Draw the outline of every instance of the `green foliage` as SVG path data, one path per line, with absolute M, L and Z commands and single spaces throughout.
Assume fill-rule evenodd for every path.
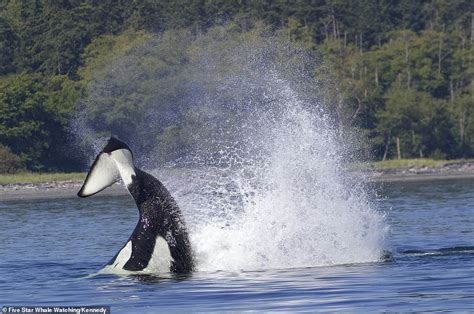
M 15 69 L 13 62 L 15 45 L 16 43 L 16 39 L 15 35 L 10 26 L 5 20 L 5 19 L 0 16 L 0 75 L 4 75 L 13 72 Z
M 118 35 L 104 34 L 93 39 L 90 44 L 86 47 L 82 55 L 82 66 L 77 70 L 80 77 L 86 84 L 92 80 L 93 80 L 96 75 L 100 76 L 100 72 L 103 72 L 104 68 L 108 66 L 112 60 L 116 59 L 122 56 L 130 50 L 145 43 L 152 38 L 152 34 L 142 31 L 126 31 Z
M 454 163 L 459 162 L 458 160 L 454 161 L 435 159 L 419 158 L 414 159 L 395 159 L 387 160 L 383 161 L 371 162 L 367 164 L 356 165 L 356 168 L 362 169 L 365 168 L 369 168 L 381 170 L 393 169 L 414 168 L 422 168 L 426 167 L 437 168 Z
M 0 0 L 0 143 L 17 155 L 28 169 L 78 169 L 78 165 L 64 149 L 71 117 L 81 99 L 87 102 L 85 109 L 91 120 L 104 133 L 115 132 L 132 118 L 143 119 L 142 113 L 157 104 L 149 95 L 176 102 L 164 112 L 174 112 L 185 99 L 179 99 L 186 76 L 193 75 L 191 65 L 206 46 L 213 46 L 216 58 L 220 58 L 219 51 L 229 49 L 230 42 L 238 46 L 239 40 L 228 40 L 233 36 L 246 36 L 263 40 L 268 33 L 277 34 L 320 54 L 324 60 L 324 67 L 318 67 L 315 72 L 322 84 L 327 84 L 339 120 L 361 128 L 369 137 L 376 158 L 397 156 L 397 137 L 401 155 L 405 157 L 429 156 L 439 158 L 473 157 L 474 151 L 474 60 L 473 22 L 474 2 L 467 0 L 441 1 L 385 1 L 305 0 L 293 2 L 283 1 L 192 1 L 186 0 L 168 1 L 160 0 L 88 1 L 82 0 L 48 1 Z M 185 146 L 189 131 L 167 122 L 156 128 L 158 138 L 176 144 L 174 151 L 160 153 L 174 157 Z M 113 80 L 108 76 L 113 65 L 122 71 L 124 79 L 120 80 L 118 71 Z M 100 80 L 104 83 L 91 87 L 90 82 Z M 149 51 L 149 55 L 140 55 L 139 50 Z M 155 49 L 142 49 L 154 44 Z M 152 33 L 162 34 L 156 38 Z M 110 93 L 100 93 L 107 89 Z
M 373 46 L 371 51 L 363 52 L 356 50 L 350 45 L 344 46 L 341 40 L 330 40 L 320 46 L 340 83 L 340 101 L 348 116 L 362 127 L 375 131 L 371 133 L 377 157 L 389 157 L 398 155 L 395 138 L 399 140 L 402 157 L 433 156 L 447 158 L 471 157 L 472 149 L 471 141 L 473 120 L 471 108 L 474 107 L 472 83 L 474 77 L 472 73 L 472 43 L 461 37 L 457 37 L 442 31 L 425 30 L 418 33 L 408 30 L 387 33 L 388 42 L 380 46 Z
M 378 120 L 377 128 L 381 134 L 388 138 L 389 136 L 401 138 L 404 147 L 408 146 L 407 152 L 403 151 L 408 157 L 413 157 L 419 155 L 421 158 L 425 149 L 422 145 L 423 141 L 420 137 L 425 126 L 431 122 L 427 120 L 426 112 L 429 112 L 430 98 L 429 94 L 412 90 L 406 90 L 399 87 L 395 87 L 389 91 L 386 96 L 386 105 L 384 109 L 377 112 L 376 117 Z
M 2 174 L 9 173 L 7 174 L 15 173 L 19 171 L 24 169 L 24 165 L 21 160 L 20 157 L 12 153 L 8 147 L 1 145 L 0 146 L 0 174 Z
M 188 43 L 187 32 L 177 32 L 167 33 L 158 38 L 154 38 L 144 33 L 130 34 L 135 37 L 132 41 L 127 34 L 111 38 L 106 36 L 97 39 L 86 52 L 86 66 L 80 70 L 86 80 L 94 79 L 97 84 L 87 90 L 88 95 L 94 95 L 86 99 L 85 103 L 88 117 L 93 124 L 101 126 L 98 130 L 117 132 L 121 130 L 123 125 L 132 119 L 138 120 L 143 117 L 143 109 L 153 104 L 155 100 L 146 96 L 148 90 L 158 93 L 156 97 L 165 99 L 176 95 L 179 80 L 176 76 L 179 68 L 186 62 L 184 54 Z M 113 54 L 107 52 L 103 53 L 103 49 L 110 49 L 110 46 L 116 47 Z M 153 46 L 153 49 L 146 49 L 147 46 Z M 94 59 L 93 55 L 101 55 Z
M 21 171 L 21 172 L 10 174 L 9 173 L 3 174 L 0 173 L 0 185 L 12 184 L 25 183 L 36 183 L 47 182 L 70 181 L 83 181 L 86 175 L 85 173 L 45 173 L 29 172 Z
M 0 82 L 0 143 L 9 147 L 14 153 L 19 155 L 29 169 L 35 170 L 50 169 L 60 166 L 54 164 L 62 159 L 68 160 L 72 157 L 59 150 L 63 147 L 66 134 L 60 132 L 68 122 L 71 113 L 80 94 L 75 84 L 66 77 L 57 76 L 46 79 L 40 76 L 23 74 L 14 76 Z

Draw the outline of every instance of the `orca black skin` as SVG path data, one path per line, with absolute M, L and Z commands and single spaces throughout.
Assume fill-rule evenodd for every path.
M 102 152 L 106 153 L 110 153 L 116 150 L 123 149 L 125 149 L 131 152 L 131 150 L 129 146 L 125 143 L 122 141 L 121 141 L 114 137 L 111 137 L 102 151 Z
M 171 255 L 174 261 L 170 264 L 170 271 L 180 273 L 186 273 L 193 270 L 193 261 L 189 239 L 180 211 L 175 201 L 162 183 L 151 175 L 137 168 L 135 170 L 137 175 L 132 177 L 133 183 L 127 186 L 138 207 L 140 215 L 139 220 L 129 240 L 132 240 L 132 255 L 123 268 L 132 271 L 138 271 L 146 268 L 154 250 L 156 237 L 160 236 L 165 239 L 169 246 Z M 115 258 L 109 262 L 109 266 L 115 259 Z
M 176 202 L 166 188 L 157 178 L 133 166 L 126 171 L 120 170 L 123 179 L 139 210 L 139 220 L 127 243 L 131 242 L 131 253 L 128 259 L 122 267 L 126 271 L 141 271 L 147 268 L 152 257 L 160 252 L 155 252 L 157 239 L 161 237 L 166 241 L 172 259 L 169 264 L 169 271 L 177 273 L 190 273 L 194 267 L 192 250 L 184 221 L 180 210 Z M 95 194 L 94 187 L 86 195 L 84 191 L 88 180 L 95 180 L 94 175 L 89 179 L 94 167 L 99 161 L 102 153 L 113 158 L 115 151 L 122 150 L 129 151 L 131 159 L 131 151 L 127 144 L 113 137 L 96 159 L 83 185 L 77 196 L 85 197 Z M 124 246 L 107 265 L 114 267 L 119 255 L 125 247 Z M 128 185 L 124 177 L 124 171 L 127 175 L 132 172 Z

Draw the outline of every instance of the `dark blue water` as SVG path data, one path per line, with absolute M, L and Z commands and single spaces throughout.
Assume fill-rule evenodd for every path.
M 135 203 L 127 196 L 112 197 L 98 196 L 85 200 L 76 198 L 47 200 L 0 201 L 0 305 L 110 305 L 113 313 L 154 313 L 158 311 L 227 311 L 238 310 L 325 311 L 363 312 L 372 311 L 474 311 L 474 180 L 440 180 L 423 182 L 387 183 L 379 190 L 379 209 L 387 213 L 387 219 L 391 227 L 391 240 L 393 260 L 377 263 L 256 271 L 234 271 L 198 272 L 185 277 L 123 277 L 104 275 L 88 278 L 84 277 L 95 272 L 114 255 L 131 233 L 137 218 Z

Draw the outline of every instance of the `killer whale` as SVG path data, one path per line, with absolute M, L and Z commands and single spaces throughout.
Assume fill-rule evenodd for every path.
M 80 197 L 88 197 L 98 193 L 121 179 L 135 201 L 139 211 L 139 220 L 132 234 L 122 248 L 109 262 L 104 268 L 104 272 L 134 272 L 157 273 L 169 272 L 180 273 L 189 273 L 194 269 L 193 255 L 186 226 L 180 210 L 176 202 L 164 185 L 158 179 L 134 166 L 132 151 L 128 145 L 115 137 L 111 137 L 102 151 L 98 154 L 87 175 L 83 185 L 77 194 Z

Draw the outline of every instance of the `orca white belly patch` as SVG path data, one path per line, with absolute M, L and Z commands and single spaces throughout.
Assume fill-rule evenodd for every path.
M 160 236 L 157 236 L 154 248 L 153 253 L 149 261 L 148 266 L 143 271 L 154 273 L 158 273 L 169 272 L 170 270 L 171 263 L 173 260 L 168 244 L 165 239 Z
M 119 274 L 142 273 L 166 273 L 170 272 L 170 267 L 173 260 L 168 244 L 161 236 L 158 236 L 156 240 L 153 252 L 151 257 L 148 263 L 147 267 L 140 271 L 130 271 L 123 269 L 125 265 L 130 258 L 132 253 L 132 242 L 128 241 L 127 243 L 117 255 L 114 261 L 110 264 L 104 267 L 99 273 L 112 273 Z
M 130 258 L 132 253 L 132 245 L 131 241 L 128 241 L 127 243 L 121 250 L 117 255 L 115 259 L 111 264 L 107 265 L 97 273 L 100 274 L 104 274 L 113 273 L 118 274 L 127 273 L 129 272 L 123 269 L 124 266 Z
M 113 268 L 123 269 L 124 266 L 130 258 L 132 253 L 132 242 L 128 241 L 126 245 L 124 247 L 118 254 L 116 258 L 111 265 L 112 269 Z

